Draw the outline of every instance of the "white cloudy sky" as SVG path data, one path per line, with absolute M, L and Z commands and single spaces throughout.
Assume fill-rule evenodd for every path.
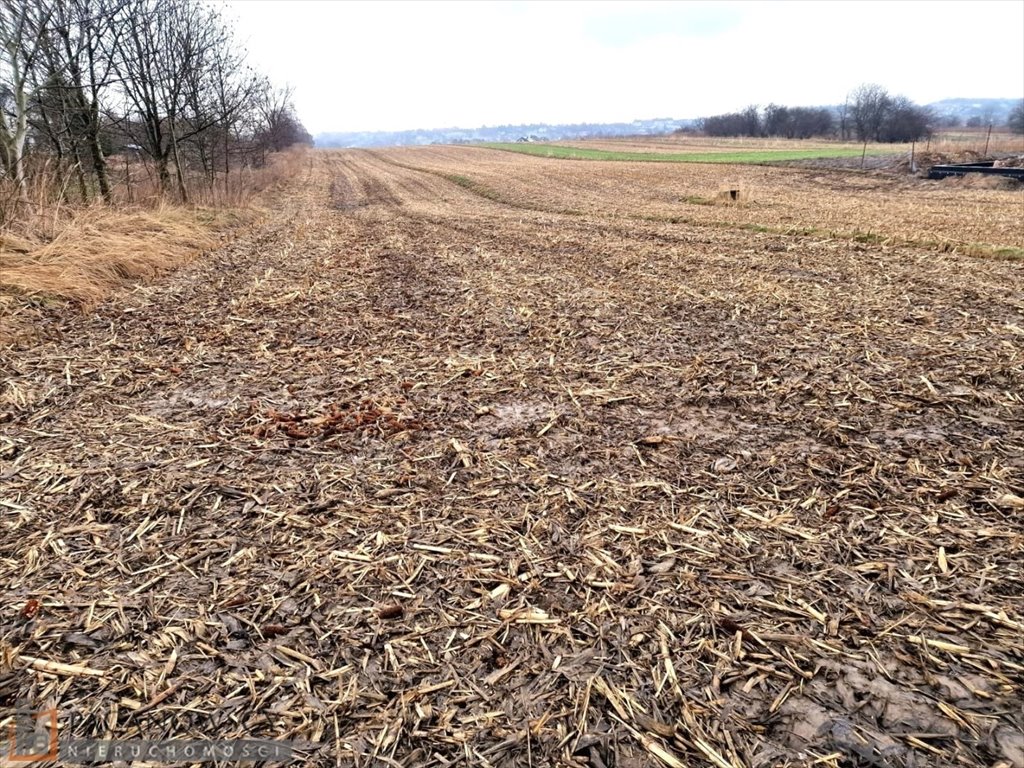
M 279 82 L 293 84 L 300 117 L 312 132 L 446 127 L 538 122 L 604 122 L 656 117 L 693 117 L 736 109 L 750 103 L 832 104 L 861 82 L 875 82 L 922 103 L 949 97 L 1021 97 L 1024 93 L 1024 0 L 799 2 L 536 2 L 367 2 L 319 0 L 211 0 L 221 2 L 258 67 Z

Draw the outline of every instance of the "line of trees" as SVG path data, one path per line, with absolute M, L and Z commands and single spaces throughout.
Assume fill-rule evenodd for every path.
M 906 97 L 890 95 L 881 85 L 865 84 L 854 90 L 843 105 L 836 111 L 823 107 L 792 107 L 770 104 L 763 109 L 753 105 L 741 111 L 703 118 L 697 125 L 706 135 L 722 137 L 761 137 L 802 138 L 836 136 L 845 139 L 856 138 L 863 141 L 888 142 L 903 142 L 921 139 L 930 134 L 933 117 L 926 108 L 916 105 Z
M 311 143 L 311 138 L 295 115 L 290 90 L 277 88 L 251 68 L 228 23 L 214 7 L 199 0 L 0 0 L 0 179 L 26 205 L 32 168 L 60 175 L 66 199 L 74 188 L 81 199 L 113 201 L 110 156 L 120 154 L 142 160 L 151 171 L 162 195 L 189 202 L 191 183 L 229 186 L 233 168 L 264 165 L 269 153 L 296 143 Z
M 832 113 L 828 108 L 788 107 L 774 104 L 770 104 L 762 110 L 755 106 L 750 106 L 739 112 L 703 118 L 698 125 L 708 136 L 744 136 L 759 137 L 804 138 L 827 135 L 833 132 L 834 118 Z

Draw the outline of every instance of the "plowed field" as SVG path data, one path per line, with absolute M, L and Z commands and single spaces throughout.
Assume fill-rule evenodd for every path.
M 473 148 L 314 153 L 305 176 L 281 192 L 259 226 L 160 283 L 138 288 L 85 313 L 40 308 L 34 332 L 0 346 L 0 704 L 57 708 L 63 733 L 100 738 L 273 738 L 300 742 L 296 764 L 363 766 L 1024 766 L 1024 224 L 1023 193 L 822 170 L 557 161 Z M 747 203 L 719 205 L 718 190 L 749 189 Z

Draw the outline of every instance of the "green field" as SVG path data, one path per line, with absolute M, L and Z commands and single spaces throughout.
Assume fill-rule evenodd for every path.
M 557 159 L 621 161 L 705 163 L 731 163 L 754 164 L 810 159 L 860 156 L 863 149 L 849 146 L 827 148 L 788 150 L 754 150 L 746 151 L 682 153 L 628 152 L 593 149 L 586 149 L 548 144 L 526 143 L 484 143 L 477 146 Z

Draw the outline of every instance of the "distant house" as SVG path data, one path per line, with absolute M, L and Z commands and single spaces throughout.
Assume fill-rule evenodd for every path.
M 516 141 L 518 143 L 532 143 L 540 141 L 540 138 L 535 135 L 531 134 L 531 135 L 519 137 Z

